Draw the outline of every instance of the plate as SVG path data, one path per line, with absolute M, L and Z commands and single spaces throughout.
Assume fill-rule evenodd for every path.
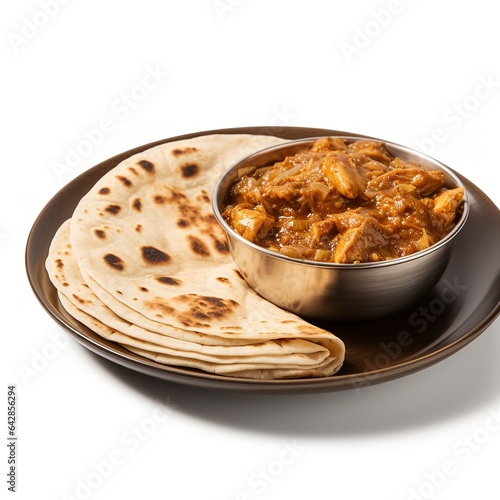
M 352 133 L 326 129 L 291 127 L 250 127 L 212 130 L 174 137 L 141 146 L 108 159 L 85 172 L 66 185 L 49 201 L 36 220 L 28 237 L 26 249 L 26 270 L 33 292 L 50 316 L 76 338 L 78 342 L 100 356 L 136 371 L 172 382 L 207 388 L 270 393 L 310 393 L 355 389 L 398 378 L 428 367 L 455 353 L 477 337 L 494 321 L 500 311 L 500 211 L 482 191 L 465 178 L 457 173 L 468 190 L 471 209 L 468 221 L 456 240 L 453 256 L 441 280 L 420 302 L 395 315 L 367 322 L 334 322 L 309 320 L 315 324 L 333 332 L 346 343 L 346 360 L 340 371 L 331 377 L 269 381 L 227 377 L 207 373 L 192 369 L 165 366 L 134 354 L 114 343 L 105 340 L 70 316 L 63 308 L 45 269 L 45 262 L 52 238 L 62 222 L 70 217 L 79 201 L 103 175 L 127 157 L 163 143 L 216 133 L 233 134 L 275 135 L 289 140 L 326 135 L 358 136 Z

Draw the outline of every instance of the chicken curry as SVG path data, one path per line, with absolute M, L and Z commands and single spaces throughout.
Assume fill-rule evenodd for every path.
M 446 189 L 443 171 L 425 169 L 417 163 L 394 157 L 382 142 L 366 140 L 351 142 L 338 138 L 327 137 L 316 140 L 309 150 L 289 157 L 269 167 L 263 167 L 237 180 L 230 188 L 222 215 L 229 225 L 244 238 L 262 247 L 294 258 L 335 263 L 348 263 L 375 262 L 406 256 L 429 247 L 447 235 L 455 225 L 464 195 L 464 187 Z

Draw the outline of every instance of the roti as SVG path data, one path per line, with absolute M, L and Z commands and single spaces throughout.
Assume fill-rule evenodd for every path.
M 103 176 L 77 206 L 71 219 L 62 226 L 53 240 L 47 261 L 47 270 L 60 295 L 62 305 L 71 315 L 103 337 L 116 342 L 133 352 L 162 364 L 185 367 L 212 373 L 249 378 L 275 379 L 332 375 L 342 366 L 345 353 L 344 344 L 335 335 L 275 306 L 258 295 L 249 287 L 231 260 L 223 231 L 216 221 L 211 209 L 211 192 L 218 177 L 236 161 L 258 150 L 285 141 L 275 137 L 246 135 L 210 135 L 161 145 L 128 158 Z

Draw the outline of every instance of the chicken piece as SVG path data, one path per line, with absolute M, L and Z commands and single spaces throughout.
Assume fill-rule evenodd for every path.
M 336 222 L 334 218 L 329 218 L 316 222 L 311 225 L 310 232 L 310 246 L 315 248 L 324 249 L 328 249 L 332 248 L 331 244 L 333 239 L 338 233 Z
M 464 188 L 462 187 L 444 191 L 432 199 L 426 199 L 424 202 L 430 211 L 431 217 L 437 229 L 444 235 L 451 229 L 455 222 L 458 207 L 462 201 L 464 194 Z
M 346 144 L 343 139 L 338 138 L 326 137 L 321 139 L 316 140 L 310 150 L 312 152 L 318 152 L 339 151 L 345 151 L 347 148 Z
M 331 152 L 326 155 L 321 165 L 321 169 L 333 187 L 335 187 L 341 195 L 349 199 L 354 199 L 363 194 L 365 187 L 365 180 L 356 167 L 345 154 L 335 152 Z
M 270 183 L 265 185 L 260 188 L 260 193 L 262 198 L 268 198 L 272 200 L 277 200 L 290 201 L 297 198 L 299 192 L 302 185 L 301 183 L 292 182 L 289 180 L 284 179 L 280 184 L 280 182 Z
M 418 250 L 423 250 L 427 248 L 433 244 L 434 240 L 430 238 L 428 233 L 425 228 L 422 228 L 422 235 L 420 238 L 416 243 Z
M 257 185 L 257 182 L 255 178 L 245 176 L 239 180 L 236 184 L 232 185 L 229 190 L 228 194 L 231 199 L 232 203 L 240 203 L 240 200 L 243 200 L 248 203 L 251 203 L 249 193 L 254 190 Z
M 399 185 L 406 185 L 410 184 L 416 188 L 416 193 L 420 196 L 427 196 L 441 189 L 444 185 L 444 172 L 435 170 L 431 171 L 424 171 L 420 168 L 414 167 L 406 168 L 395 168 L 379 176 L 372 179 L 367 183 L 366 192 L 367 196 Z
M 255 209 L 241 208 L 238 206 L 234 206 L 229 212 L 226 217 L 227 217 L 229 225 L 244 238 L 252 242 L 256 243 L 265 238 L 268 233 L 274 226 L 274 219 L 264 212 Z
M 382 226 L 373 218 L 365 217 L 358 227 L 351 227 L 339 235 L 337 245 L 334 252 L 333 261 L 337 263 L 348 263 L 369 262 L 373 260 L 380 260 L 380 253 L 389 243 L 384 235 Z
M 308 207 L 302 207 L 301 193 L 300 189 L 301 187 L 300 183 L 284 181 L 282 184 L 278 183 L 272 183 L 264 185 L 260 187 L 260 206 L 264 212 L 275 218 L 282 216 L 293 216 L 298 217 L 307 215 Z
M 365 155 L 360 153 L 355 153 L 353 152 L 349 154 L 350 161 L 356 166 L 359 173 L 363 176 L 364 180 L 364 186 L 370 180 L 381 175 L 386 172 L 390 170 L 390 167 Z
M 393 157 L 382 142 L 364 140 L 360 140 L 354 142 L 350 144 L 348 148 L 348 152 L 350 153 L 354 152 L 363 154 L 374 160 L 378 161 L 384 164 L 384 165 L 388 165 L 393 159 Z
M 328 219 L 334 221 L 339 232 L 343 233 L 349 229 L 353 228 L 357 228 L 361 226 L 369 217 L 368 215 L 360 213 L 354 210 L 348 210 L 344 212 L 336 214 L 332 216 Z

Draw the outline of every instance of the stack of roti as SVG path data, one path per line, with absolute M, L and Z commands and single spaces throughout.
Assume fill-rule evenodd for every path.
M 240 135 L 208 135 L 161 145 L 132 156 L 104 175 L 78 205 L 71 218 L 60 227 L 52 242 L 46 264 L 50 278 L 57 289 L 61 303 L 68 313 L 105 339 L 115 342 L 136 354 L 165 365 L 188 368 L 220 375 L 258 379 L 273 379 L 330 376 L 340 368 L 344 359 L 344 344 L 337 337 L 270 303 L 255 293 L 241 276 L 230 257 L 224 233 L 214 217 L 211 207 L 211 194 L 218 177 L 237 160 L 260 149 L 280 143 L 283 139 L 266 136 Z

